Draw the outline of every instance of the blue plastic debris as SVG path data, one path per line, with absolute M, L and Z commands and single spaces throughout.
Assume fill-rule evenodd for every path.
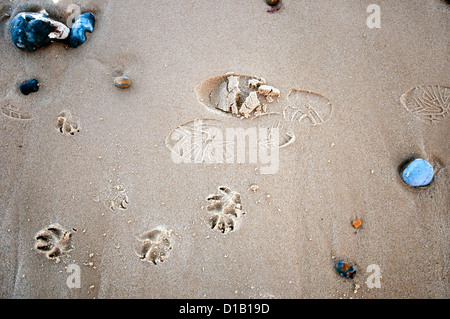
M 409 163 L 403 171 L 402 174 L 403 181 L 408 185 L 417 187 L 429 185 L 432 180 L 434 175 L 434 170 L 432 165 L 426 161 L 422 159 L 418 158 Z
M 69 39 L 69 45 L 74 48 L 76 48 L 84 43 L 87 39 L 85 33 L 87 31 L 92 33 L 94 29 L 95 19 L 94 15 L 91 13 L 84 13 L 77 17 L 74 23 L 70 32 Z

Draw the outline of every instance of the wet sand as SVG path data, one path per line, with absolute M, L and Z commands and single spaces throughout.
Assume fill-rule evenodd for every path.
M 96 20 L 95 30 L 77 50 L 56 42 L 31 54 L 14 47 L 8 30 L 15 13 L 43 8 L 54 18 L 64 22 L 70 14 L 65 12 L 71 1 L 14 1 L 0 3 L 0 102 L 3 112 L 0 116 L 0 243 L 0 297 L 5 298 L 448 298 L 449 244 L 449 110 L 441 121 L 427 121 L 409 112 L 400 101 L 401 96 L 416 86 L 450 86 L 448 37 L 450 6 L 443 1 L 386 1 L 381 4 L 381 28 L 368 29 L 366 9 L 370 1 L 305 1 L 283 0 L 283 9 L 270 14 L 264 1 L 105 1 L 78 1 L 82 12 L 94 12 Z M 224 127 L 235 127 L 250 121 L 211 112 L 198 101 L 195 88 L 208 78 L 231 72 L 261 77 L 282 92 L 272 110 L 281 111 L 292 88 L 315 92 L 329 99 L 334 109 L 324 124 L 289 123 L 296 142 L 279 150 L 279 170 L 274 174 L 261 174 L 260 163 L 226 164 L 174 163 L 164 141 L 173 129 L 185 122 L 203 117 L 222 121 Z M 223 185 L 240 194 L 243 215 L 238 228 L 224 234 L 210 227 L 207 197 Z M 165 260 L 156 264 L 140 259 L 135 252 L 136 236 L 160 226 L 170 230 L 170 252 Z M 72 250 L 61 256 L 59 263 L 35 249 L 36 233 L 55 222 L 71 233 Z M 427 159 L 437 170 L 431 186 L 417 189 L 404 185 L 399 174 L 400 165 L 414 156 Z M 64 110 L 81 129 L 75 135 L 61 134 L 57 127 L 58 117 Z M 353 279 L 340 278 L 333 267 L 339 259 L 353 262 L 358 272 Z M 368 265 L 378 265 L 382 275 L 381 288 L 368 288 Z M 66 283 L 71 263 L 81 268 L 81 288 L 69 288 Z M 16 86 L 33 77 L 40 81 L 39 91 L 24 97 Z M 124 74 L 132 78 L 131 88 L 121 90 L 114 86 L 113 77 Z M 362 226 L 355 231 L 350 222 L 361 218 Z M 6 111 L 11 109 L 25 116 L 21 120 Z

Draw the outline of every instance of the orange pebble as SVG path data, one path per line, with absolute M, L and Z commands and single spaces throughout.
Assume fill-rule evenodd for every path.
M 352 225 L 355 229 L 361 226 L 362 223 L 361 220 L 357 219 L 359 220 L 354 220 L 352 223 Z

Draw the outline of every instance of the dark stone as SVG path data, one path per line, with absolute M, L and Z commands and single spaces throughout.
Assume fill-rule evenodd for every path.
M 38 49 L 47 46 L 54 40 L 63 39 L 67 37 L 69 33 L 69 29 L 65 25 L 46 16 L 40 13 L 26 12 L 22 12 L 15 16 L 10 25 L 10 30 L 12 41 L 18 48 L 28 52 L 33 52 Z
M 37 92 L 39 88 L 38 81 L 35 79 L 31 79 L 33 80 L 30 80 L 21 84 L 20 83 L 19 89 L 22 94 L 27 95 L 34 92 Z

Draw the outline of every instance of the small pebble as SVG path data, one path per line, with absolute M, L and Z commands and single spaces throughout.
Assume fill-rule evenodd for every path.
M 353 278 L 356 272 L 356 270 L 352 264 L 348 262 L 340 261 L 335 266 L 337 273 L 338 271 L 339 275 L 345 278 Z
M 361 226 L 362 223 L 361 220 L 357 219 L 359 220 L 356 220 L 352 221 L 352 225 L 355 229 Z
M 22 94 L 27 95 L 31 93 L 36 92 L 38 91 L 39 87 L 38 81 L 36 79 L 32 79 L 19 85 L 19 89 Z
M 114 83 L 116 87 L 122 88 L 122 89 L 130 87 L 131 83 L 131 79 L 126 76 L 122 75 L 124 76 L 119 76 L 114 79 Z
M 281 1 L 277 0 L 266 0 L 266 3 L 270 6 L 274 6 L 279 5 L 277 4 Z
M 402 177 L 404 182 L 408 185 L 418 187 L 423 186 L 427 186 L 432 181 L 434 174 L 433 166 L 425 160 L 418 158 L 413 161 L 406 166 L 402 173 Z

